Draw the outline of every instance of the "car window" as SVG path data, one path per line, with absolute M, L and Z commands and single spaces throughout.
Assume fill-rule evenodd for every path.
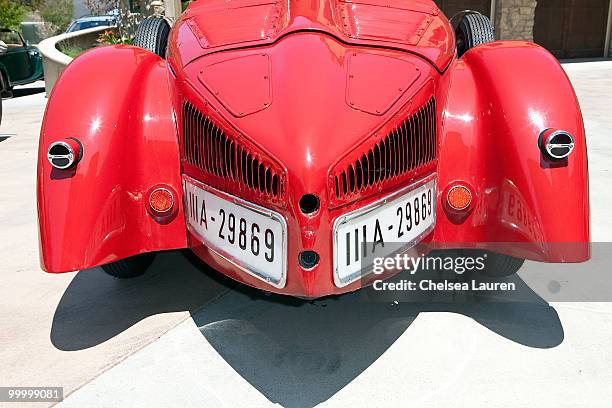
M 4 42 L 6 44 L 9 49 L 14 48 L 23 47 L 24 45 L 18 33 L 10 31 L 0 31 L 0 40 Z

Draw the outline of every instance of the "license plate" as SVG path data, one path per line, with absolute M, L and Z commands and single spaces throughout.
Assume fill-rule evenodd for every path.
M 334 279 L 336 286 L 343 287 L 360 278 L 362 274 L 368 272 L 375 258 L 390 256 L 396 253 L 404 251 L 415 245 L 428 233 L 432 230 L 435 224 L 436 210 L 436 182 L 434 174 L 423 183 L 405 189 L 366 207 L 347 214 L 338 218 L 334 225 Z
M 286 280 L 286 222 L 280 214 L 219 191 L 190 179 L 185 178 L 184 184 L 186 213 L 189 229 L 198 236 L 205 245 L 242 269 L 246 272 L 263 280 L 276 287 L 283 288 Z

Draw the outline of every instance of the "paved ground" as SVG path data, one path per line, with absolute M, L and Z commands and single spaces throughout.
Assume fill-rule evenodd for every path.
M 134 280 L 118 281 L 95 269 L 60 275 L 44 274 L 39 267 L 36 218 L 35 188 L 38 135 L 46 100 L 42 92 L 44 84 L 40 83 L 17 92 L 14 99 L 4 101 L 4 115 L 0 129 L 0 248 L 1 260 L 0 271 L 0 386 L 64 386 L 66 394 L 71 392 L 165 333 L 219 293 L 224 288 L 194 267 L 178 252 L 159 255 L 152 274 Z
M 68 407 L 161 406 L 254 407 L 278 404 L 289 407 L 336 406 L 398 407 L 403 406 L 518 406 L 571 407 L 608 407 L 612 405 L 612 303 L 547 303 L 524 284 L 521 291 L 527 301 L 513 305 L 492 299 L 480 304 L 455 303 L 439 309 L 420 304 L 366 304 L 356 294 L 309 303 L 264 296 L 215 278 L 214 272 L 200 272 L 179 252 L 160 255 L 154 273 L 130 282 L 114 281 L 96 269 L 58 276 L 44 275 L 37 264 L 34 194 L 36 137 L 44 99 L 38 94 L 5 102 L 6 115 L 0 134 L 11 136 L 0 143 L 0 191 L 13 193 L 0 195 L 0 251 L 2 255 L 0 305 L 0 385 L 62 385 L 70 396 L 60 405 Z M 612 128 L 612 92 L 612 62 L 565 65 L 584 110 L 589 143 L 592 198 L 593 240 L 612 241 L 609 181 L 612 150 L 608 137 Z

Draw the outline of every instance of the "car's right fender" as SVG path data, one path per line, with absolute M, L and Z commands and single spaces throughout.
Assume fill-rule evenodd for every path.
M 444 106 L 440 145 L 439 184 L 443 195 L 454 182 L 468 183 L 475 194 L 472 212 L 463 218 L 453 216 L 442 205 L 438 212 L 436 241 L 466 245 L 489 246 L 512 255 L 550 262 L 583 261 L 589 258 L 590 224 L 587 150 L 582 115 L 572 85 L 560 64 L 547 50 L 535 44 L 515 41 L 500 41 L 475 47 L 454 63 L 446 74 L 451 76 Z M 568 159 L 558 162 L 550 161 L 538 147 L 539 135 L 550 128 L 569 132 L 575 139 L 575 149 Z

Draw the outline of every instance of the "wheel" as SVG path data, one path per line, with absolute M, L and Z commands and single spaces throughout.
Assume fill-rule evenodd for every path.
M 457 27 L 456 32 L 457 50 L 459 58 L 468 50 L 478 45 L 495 41 L 494 29 L 489 18 L 479 13 L 470 13 L 472 14 L 467 14 L 462 17 Z
M 526 260 L 502 254 L 491 252 L 486 252 L 487 258 L 485 264 L 485 269 L 481 272 L 485 275 L 491 277 L 504 277 L 514 275 L 520 270 Z
M 134 40 L 134 45 L 148 50 L 158 55 L 163 58 L 165 58 L 166 51 L 170 29 L 168 22 L 162 18 L 153 16 L 147 18 L 140 23 L 137 29 Z
M 9 90 L 8 81 L 5 77 L 4 73 L 0 71 L 0 124 L 2 120 L 2 99 L 5 97 L 9 97 L 10 93 Z
M 485 257 L 484 262 L 484 269 L 477 272 L 488 277 L 497 278 L 505 277 L 513 275 L 517 273 L 523 265 L 525 260 L 523 259 L 510 256 L 494 252 L 477 250 L 472 250 L 468 251 L 465 251 L 464 254 L 475 258 L 480 257 Z
M 10 87 L 7 74 L 5 72 L 1 71 L 0 72 L 0 95 L 6 97 L 6 93 L 10 92 Z
M 155 253 L 145 253 L 108 264 L 102 265 L 102 269 L 108 274 L 116 278 L 125 279 L 139 276 L 145 273 L 152 263 L 155 257 Z

